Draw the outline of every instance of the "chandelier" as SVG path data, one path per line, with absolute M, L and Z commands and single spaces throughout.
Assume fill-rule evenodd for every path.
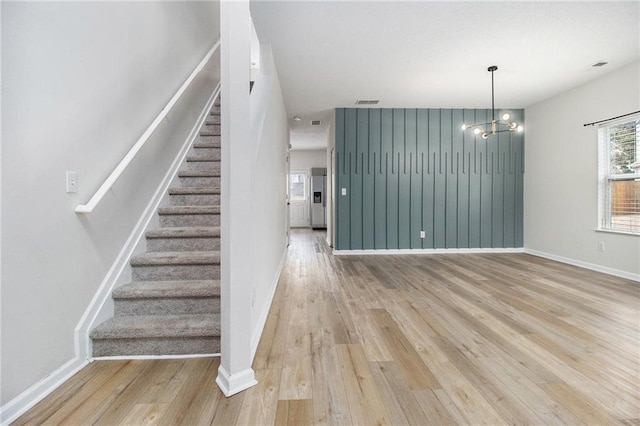
M 494 97 L 494 72 L 499 68 L 494 65 L 488 68 L 487 71 L 491 72 L 491 80 L 492 88 L 491 92 L 492 96 L 492 117 L 491 122 L 487 123 L 469 124 L 462 124 L 462 130 L 472 129 L 474 134 L 478 135 L 481 134 L 484 140 L 486 139 L 491 135 L 503 132 L 522 132 L 524 129 L 522 125 L 518 125 L 516 122 L 510 121 L 511 117 L 510 113 L 505 113 L 501 116 L 502 120 L 496 120 L 495 114 Z

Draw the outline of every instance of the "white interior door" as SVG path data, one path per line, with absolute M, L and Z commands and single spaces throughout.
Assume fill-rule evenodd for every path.
M 290 172 L 289 177 L 290 227 L 309 227 L 309 201 L 308 196 L 309 192 L 308 183 L 308 175 L 307 171 L 301 170 L 295 170 Z

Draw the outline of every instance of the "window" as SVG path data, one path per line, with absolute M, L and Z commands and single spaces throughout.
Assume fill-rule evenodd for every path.
M 640 116 L 637 117 L 602 126 L 599 130 L 600 158 L 600 228 L 602 229 L 640 234 Z
M 294 172 L 290 174 L 290 201 L 302 201 L 306 200 L 306 173 L 296 173 Z

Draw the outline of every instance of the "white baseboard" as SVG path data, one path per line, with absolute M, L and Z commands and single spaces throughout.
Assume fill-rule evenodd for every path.
M 0 408 L 0 424 L 3 426 L 8 425 L 15 420 L 61 385 L 88 364 L 87 359 L 74 358 L 66 363 L 43 379 L 30 387 L 5 405 Z
M 183 359 L 206 358 L 218 358 L 222 355 L 219 353 L 212 353 L 208 354 L 197 354 L 175 355 L 142 355 L 120 356 L 113 356 L 97 357 L 91 358 L 91 361 L 101 361 L 124 360 L 151 360 L 174 359 Z
M 255 374 L 252 368 L 246 369 L 238 373 L 231 375 L 220 365 L 218 371 L 218 375 L 216 379 L 216 383 L 222 391 L 226 397 L 234 395 L 251 387 L 258 383 L 255 378 Z
M 333 250 L 333 255 L 409 255 L 432 254 L 468 254 L 491 253 L 524 253 L 524 248 L 442 248 L 436 249 L 377 249 L 355 250 Z
M 253 362 L 266 322 L 273 300 L 281 274 L 283 268 L 286 260 L 287 248 L 285 245 L 280 262 L 270 288 L 268 296 L 268 300 L 259 318 L 255 332 L 253 334 L 251 344 L 251 362 Z
M 525 249 L 524 252 L 528 254 L 536 256 L 583 268 L 630 280 L 640 282 L 640 274 L 636 274 L 629 272 L 603 266 L 565 257 L 530 249 Z

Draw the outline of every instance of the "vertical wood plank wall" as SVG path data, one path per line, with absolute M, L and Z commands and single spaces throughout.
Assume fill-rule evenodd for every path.
M 491 110 L 479 109 L 387 109 L 337 108 L 336 113 L 336 250 L 386 249 L 475 248 L 506 248 L 523 246 L 523 208 L 524 134 L 505 132 L 486 139 L 461 130 L 461 124 L 491 121 Z M 524 122 L 524 110 L 508 110 L 519 124 Z M 342 195 L 341 188 L 346 188 L 348 195 Z M 422 229 L 427 236 L 420 239 Z

